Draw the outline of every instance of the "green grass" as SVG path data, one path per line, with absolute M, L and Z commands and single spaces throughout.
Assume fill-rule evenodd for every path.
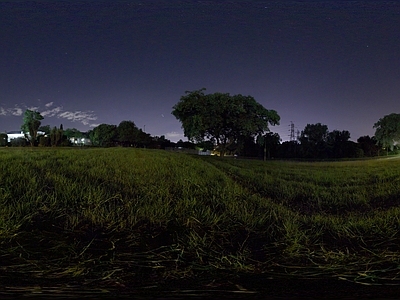
M 252 161 L 188 155 L 148 149 L 9 149 L 0 149 L 1 168 L 0 181 L 0 280 L 15 278 L 17 284 L 28 284 L 36 280 L 60 282 L 77 282 L 88 285 L 149 285 L 167 280 L 180 280 L 206 276 L 211 279 L 226 274 L 262 274 L 274 277 L 291 278 L 338 278 L 368 284 L 400 284 L 400 204 L 400 159 L 335 162 L 318 162 Z

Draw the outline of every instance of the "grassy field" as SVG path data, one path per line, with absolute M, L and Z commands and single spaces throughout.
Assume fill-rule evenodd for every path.
M 181 281 L 205 278 L 204 285 L 242 274 L 265 276 L 272 278 L 341 279 L 358 283 L 400 285 L 400 159 L 335 162 L 320 162 L 256 161 L 188 155 L 157 150 L 112 148 L 108 149 L 8 149 L 0 149 L 0 281 L 3 285 L 30 286 L 42 283 L 58 285 L 75 285 L 106 288 L 148 287 L 171 281 Z

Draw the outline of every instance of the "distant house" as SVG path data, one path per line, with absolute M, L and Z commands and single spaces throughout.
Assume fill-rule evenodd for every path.
M 9 142 L 14 139 L 19 138 L 25 138 L 25 136 L 23 132 L 21 131 L 9 131 L 11 132 L 7 132 L 8 139 L 8 143 Z
M 23 131 L 11 131 L 6 133 L 8 137 L 8 142 L 9 142 L 14 139 L 19 138 L 25 138 L 25 135 Z M 37 132 L 37 136 L 41 135 L 45 135 L 45 132 L 39 131 Z M 28 135 L 29 137 L 29 134 Z
M 79 146 L 84 146 L 91 145 L 91 142 L 89 138 L 82 137 L 76 138 L 77 137 L 73 137 L 69 138 L 69 139 L 72 144 L 72 145 Z

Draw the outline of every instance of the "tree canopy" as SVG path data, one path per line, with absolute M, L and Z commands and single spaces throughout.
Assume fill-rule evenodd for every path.
M 257 138 L 257 142 L 258 144 L 263 146 L 264 158 L 264 162 L 267 158 L 270 159 L 271 155 L 271 149 L 276 148 L 279 144 L 281 140 L 281 139 L 278 133 L 267 132 L 265 135 L 259 135 Z
M 89 131 L 89 136 L 91 141 L 93 145 L 103 147 L 109 147 L 114 145 L 117 135 L 117 126 L 115 125 L 105 124 L 101 124 L 96 127 L 93 130 Z
M 307 124 L 305 128 L 301 133 L 300 139 L 301 143 L 309 143 L 313 145 L 316 145 L 323 142 L 326 142 L 328 135 L 328 129 L 327 125 L 324 125 L 320 123 L 316 123 L 318 124 Z
M 328 129 L 327 125 L 324 125 L 320 123 L 315 124 L 307 124 L 305 128 L 301 133 L 299 140 L 302 146 L 303 155 L 306 157 L 321 157 L 325 152 L 328 135 Z
M 24 132 L 25 136 L 29 141 L 32 147 L 33 145 L 34 147 L 35 140 L 36 142 L 38 128 L 39 128 L 41 124 L 41 120 L 45 118 L 38 112 L 29 109 L 25 111 L 23 118 L 23 123 L 20 129 Z
M 337 130 L 333 130 L 333 131 L 328 133 L 327 141 L 327 145 L 330 157 L 334 157 L 336 158 L 348 156 L 346 154 L 347 148 L 346 150 L 350 137 L 350 132 L 346 130 L 341 131 Z
M 51 128 L 50 125 L 43 125 L 39 127 L 38 130 L 39 131 L 45 132 L 43 133 L 45 134 L 49 134 L 51 132 Z
M 237 142 L 240 137 L 244 137 L 262 135 L 269 130 L 269 125 L 279 125 L 280 118 L 275 110 L 268 110 L 256 101 L 252 96 L 234 95 L 227 93 L 204 94 L 204 89 L 194 91 L 188 91 L 181 97 L 179 102 L 173 108 L 172 113 L 182 124 L 185 136 L 192 141 L 202 142 L 206 139 L 216 143 L 222 156 L 230 145 Z
M 307 158 L 329 158 L 352 157 L 358 155 L 354 145 L 349 141 L 350 137 L 350 132 L 346 130 L 340 131 L 338 130 L 328 131 L 328 126 L 320 123 L 315 124 L 307 124 L 304 130 L 302 131 L 299 139 L 301 155 Z
M 61 123 L 60 128 L 54 127 L 53 128 L 50 133 L 50 140 L 51 146 L 55 147 L 58 146 L 65 146 L 69 144 L 69 141 L 68 137 L 64 134 L 63 126 Z
M 393 146 L 400 142 L 400 114 L 393 113 L 382 117 L 379 121 L 374 124 L 373 128 L 376 128 L 375 135 L 375 139 L 385 148 L 393 150 Z
M 83 137 L 83 133 L 77 129 L 75 128 L 68 128 L 64 130 L 63 133 L 68 139 L 75 138 L 81 138 Z
M 139 136 L 140 132 L 138 128 L 133 121 L 121 121 L 117 128 L 117 132 L 118 140 L 122 145 L 127 146 L 136 145 L 139 141 Z
M 357 141 L 365 156 L 370 156 L 370 157 L 374 156 L 379 155 L 379 152 L 380 148 L 377 144 L 377 141 L 375 137 L 371 137 L 368 135 L 364 136 L 362 136 L 357 139 Z

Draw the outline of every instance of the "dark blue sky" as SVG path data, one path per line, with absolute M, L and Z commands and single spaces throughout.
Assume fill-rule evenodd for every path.
M 374 134 L 373 124 L 386 114 L 400 113 L 400 3 L 396 1 L 193 1 L 189 0 L 141 1 L 117 1 L 20 1 L 0 2 L 0 131 L 19 130 L 24 109 L 36 109 L 44 115 L 43 125 L 74 127 L 84 132 L 101 123 L 118 125 L 122 120 L 133 120 L 136 125 L 152 135 L 164 135 L 173 141 L 183 138 L 181 124 L 171 115 L 172 107 L 187 90 L 195 90 L 205 87 L 207 93 L 222 92 L 252 96 L 266 108 L 276 110 L 281 117 L 281 125 L 270 128 L 287 141 L 291 120 L 300 132 L 308 124 L 323 123 L 331 130 L 349 130 L 353 141 L 361 136 Z

